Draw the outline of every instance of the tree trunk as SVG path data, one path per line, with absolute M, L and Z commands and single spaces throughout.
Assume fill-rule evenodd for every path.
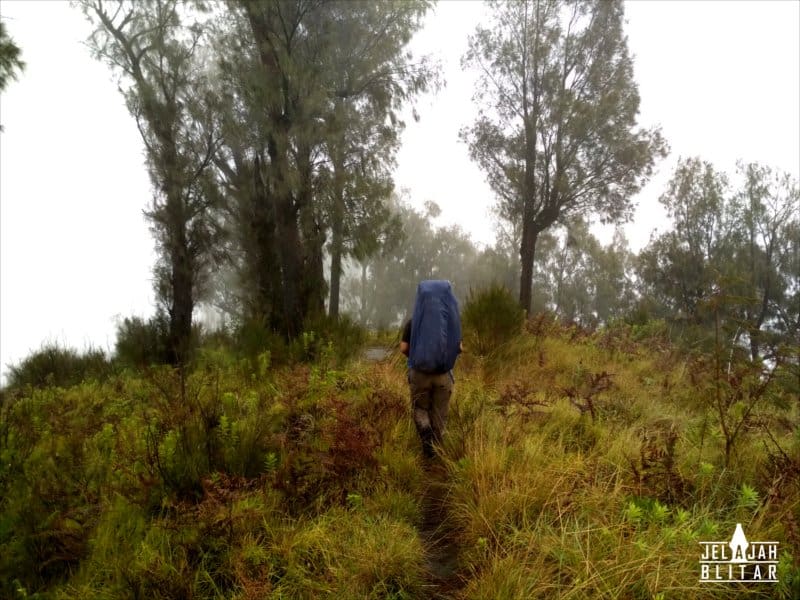
M 280 256 L 283 290 L 282 296 L 283 316 L 283 324 L 282 331 L 288 339 L 294 339 L 301 333 L 303 319 L 299 299 L 299 288 L 301 273 L 300 257 L 302 256 L 302 247 L 300 239 L 295 211 L 285 197 L 277 206 L 277 240 Z
M 154 111 L 148 115 L 148 121 L 156 124 L 154 128 L 157 138 L 161 144 L 160 164 L 162 185 L 162 191 L 167 200 L 164 208 L 165 226 L 165 235 L 170 272 L 168 293 L 170 300 L 168 311 L 170 319 L 168 336 L 167 361 L 170 365 L 177 366 L 183 365 L 188 359 L 190 344 L 194 298 L 193 292 L 195 271 L 194 259 L 187 235 L 188 221 L 184 193 L 186 195 L 185 184 L 180 175 L 178 165 L 178 151 L 172 132 L 167 124 L 174 122 L 174 111 L 170 107 L 161 114 Z
M 324 315 L 325 307 L 324 246 L 326 238 L 324 227 L 320 225 L 315 208 L 313 186 L 313 174 L 310 145 L 301 144 L 297 152 L 298 167 L 300 178 L 296 204 L 298 209 L 301 222 L 302 243 L 304 251 L 302 267 L 303 268 L 300 304 L 301 312 L 304 318 L 309 315 Z
M 368 280 L 367 273 L 368 268 L 366 258 L 361 264 L 361 292 L 360 303 L 361 323 L 364 327 L 368 326 L 367 301 L 367 284 Z
M 166 210 L 169 230 L 167 236 L 169 243 L 170 277 L 170 288 L 171 301 L 168 310 L 170 318 L 167 362 L 174 366 L 184 365 L 189 355 L 194 300 L 193 295 L 193 277 L 194 271 L 193 258 L 188 243 L 184 212 L 183 199 L 176 183 L 173 181 L 166 184 L 167 205 Z
M 282 290 L 281 296 L 283 313 L 282 333 L 290 340 L 298 336 L 302 330 L 302 313 L 300 305 L 299 287 L 302 273 L 301 264 L 303 252 L 297 219 L 297 211 L 285 178 L 287 170 L 285 148 L 280 148 L 274 134 L 269 138 L 268 149 L 270 157 L 270 168 L 275 184 L 272 188 L 276 222 L 276 241 L 281 270 Z
M 282 304 L 280 297 L 281 281 L 276 239 L 275 208 L 264 182 L 261 160 L 257 157 L 253 166 L 253 193 L 245 199 L 249 203 L 248 212 L 251 221 L 242 225 L 252 228 L 254 250 L 248 259 L 251 263 L 249 267 L 255 275 L 255 294 L 251 317 L 273 329 L 279 328 L 283 321 Z
M 290 131 L 295 110 L 293 97 L 288 86 L 288 81 L 281 69 L 274 53 L 270 51 L 271 43 L 271 33 L 274 28 L 271 17 L 263 12 L 264 7 L 243 1 L 242 5 L 248 18 L 259 55 L 260 60 L 268 81 L 282 81 L 281 100 L 266 108 L 272 130 L 268 136 L 267 147 L 269 158 L 270 189 L 274 206 L 277 250 L 282 276 L 282 298 L 283 316 L 282 331 L 288 339 L 294 339 L 302 330 L 303 315 L 301 310 L 299 289 L 301 284 L 303 251 L 298 222 L 298 206 L 294 200 L 287 176 L 289 170 Z
M 329 316 L 338 321 L 339 314 L 340 292 L 340 283 L 342 271 L 343 244 L 341 227 L 337 227 L 334 221 L 334 227 L 332 231 L 331 262 L 330 287 L 329 310 Z
M 525 166 L 522 195 L 523 204 L 522 217 L 523 224 L 520 251 L 521 266 L 520 283 L 520 305 L 526 316 L 530 316 L 532 299 L 533 264 L 538 233 L 535 229 L 536 169 L 537 153 L 536 142 L 539 111 L 539 91 L 536 84 L 538 75 L 538 42 L 539 8 L 537 3 L 536 10 L 536 25 L 537 29 L 534 46 L 532 53 L 534 85 L 532 85 L 533 99 L 528 98 L 529 86 L 527 69 L 529 49 L 527 43 L 523 45 L 522 101 L 525 150 Z M 524 6 L 524 27 L 527 32 L 528 8 L 527 2 Z
M 523 229 L 520 250 L 521 267 L 520 286 L 520 305 L 525 312 L 526 316 L 530 315 L 532 300 L 532 290 L 535 250 L 538 234 L 533 225 L 527 221 L 523 223 Z
M 333 162 L 333 207 L 331 217 L 331 262 L 330 283 L 329 314 L 333 319 L 338 319 L 339 315 L 340 287 L 344 241 L 344 187 L 343 183 L 344 169 L 340 156 L 335 156 Z
M 185 232 L 181 231 L 180 239 L 172 255 L 172 271 L 171 275 L 172 301 L 169 311 L 170 317 L 168 359 L 169 364 L 176 366 L 185 364 L 189 357 L 191 337 L 193 305 L 192 280 L 192 267 L 188 249 L 185 243 Z
M 326 284 L 324 274 L 324 247 L 326 236 L 323 228 L 318 224 L 314 214 L 314 209 L 310 202 L 302 209 L 304 259 L 303 264 L 303 275 L 301 293 L 301 310 L 304 317 L 308 315 L 324 315 L 325 309 L 325 296 Z

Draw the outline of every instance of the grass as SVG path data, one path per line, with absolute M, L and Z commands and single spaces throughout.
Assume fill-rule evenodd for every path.
M 603 598 L 638 599 L 758 597 L 786 599 L 799 597 L 800 443 L 797 405 L 777 386 L 753 414 L 727 465 L 719 419 L 704 394 L 710 384 L 688 359 L 658 339 L 635 339 L 625 330 L 590 333 L 550 323 L 532 323 L 526 332 L 482 356 L 467 353 L 460 358 L 438 485 L 456 574 L 443 583 L 430 570 L 425 494 L 433 476 L 425 470 L 410 415 L 404 363 L 398 354 L 381 363 L 337 363 L 326 350 L 312 365 L 279 367 L 238 360 L 222 351 L 206 351 L 196 370 L 183 376 L 168 369 L 148 368 L 68 387 L 29 388 L 4 396 L 0 426 L 0 582 L 0 596 L 12 598 L 459 598 Z M 779 584 L 744 585 L 699 583 L 699 542 L 728 538 L 741 522 L 749 539 L 780 540 Z
M 609 352 L 594 338 L 577 339 L 569 330 L 544 337 L 531 336 L 515 340 L 484 360 L 481 371 L 471 374 L 454 401 L 458 406 L 449 444 L 451 510 L 461 535 L 461 560 L 467 575 L 463 598 L 715 598 L 745 596 L 790 598 L 797 596 L 797 559 L 784 554 L 780 566 L 786 574 L 781 583 L 744 586 L 699 584 L 699 540 L 729 539 L 737 522 L 742 523 L 750 539 L 776 539 L 793 548 L 797 540 L 792 531 L 800 506 L 799 487 L 779 478 L 781 491 L 765 485 L 778 474 L 770 466 L 777 456 L 765 450 L 765 434 L 754 430 L 738 446 L 736 468 L 725 468 L 719 427 L 689 380 L 685 363 L 678 355 L 665 357 L 639 344 L 625 352 Z M 614 385 L 597 393 L 585 384 L 588 375 L 609 372 Z M 794 469 L 799 458 L 796 431 L 784 430 L 778 443 L 792 452 Z M 780 497 L 779 506 L 771 504 L 765 496 Z M 582 409 L 590 402 L 596 415 Z M 766 413 L 777 411 L 774 405 L 763 407 Z M 704 437 L 697 432 L 704 425 Z

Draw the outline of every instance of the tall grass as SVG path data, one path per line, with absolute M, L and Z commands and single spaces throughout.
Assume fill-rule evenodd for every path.
M 659 598 L 798 597 L 798 539 L 794 531 L 800 505 L 800 487 L 774 470 L 776 460 L 800 476 L 798 427 L 777 426 L 767 435 L 761 428 L 749 428 L 738 449 L 736 465 L 726 463 L 721 425 L 702 396 L 705 382 L 694 381 L 681 355 L 662 353 L 624 336 L 609 340 L 609 331 L 591 335 L 568 327 L 554 327 L 544 335 L 523 336 L 503 347 L 462 383 L 456 394 L 448 448 L 450 514 L 460 534 L 461 561 L 467 581 L 460 598 Z M 750 539 L 783 540 L 779 584 L 711 584 L 699 582 L 699 542 L 730 538 L 736 523 L 742 523 Z M 612 386 L 591 388 L 597 373 L 608 373 Z M 775 416 L 776 404 L 763 406 L 759 414 Z M 797 408 L 788 408 L 783 417 L 790 420 Z M 777 387 L 771 391 L 778 396 L 789 392 Z
M 770 383 L 769 402 L 752 411 L 727 461 L 719 414 L 705 397 L 709 375 L 651 331 L 622 327 L 591 333 L 542 318 L 482 357 L 467 353 L 460 358 L 440 466 L 424 466 L 411 418 L 404 364 L 398 354 L 381 363 L 348 362 L 326 341 L 311 362 L 277 365 L 266 351 L 249 358 L 220 346 L 200 348 L 192 370 L 149 367 L 70 385 L 20 388 L 4 397 L 0 422 L 0 597 L 87 598 L 620 598 L 799 598 L 800 438 L 797 404 L 778 380 Z M 781 541 L 779 583 L 745 586 L 699 583 L 699 542 L 727 539 L 740 522 L 750 539 Z M 443 489 L 441 513 L 458 572 L 445 583 L 430 572 L 425 493 L 434 478 Z

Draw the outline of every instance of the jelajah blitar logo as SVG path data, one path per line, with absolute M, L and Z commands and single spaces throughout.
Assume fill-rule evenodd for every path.
M 700 561 L 700 583 L 720 583 L 736 582 L 745 583 L 777 583 L 778 549 L 779 542 L 748 542 L 741 524 L 737 524 L 731 540 L 722 542 L 700 542 L 702 549 Z

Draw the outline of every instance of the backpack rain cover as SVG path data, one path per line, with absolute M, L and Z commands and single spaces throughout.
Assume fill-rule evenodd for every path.
M 460 350 L 461 334 L 461 327 L 458 303 L 449 280 L 427 280 L 419 283 L 412 320 L 409 357 L 408 364 L 410 368 L 429 373 L 446 373 L 453 368 Z

